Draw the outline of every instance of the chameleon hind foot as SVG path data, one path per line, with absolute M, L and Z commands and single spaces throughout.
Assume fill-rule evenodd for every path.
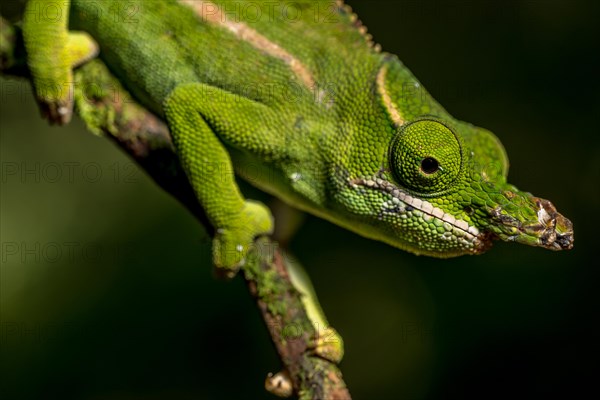
M 99 46 L 90 35 L 84 32 L 68 31 L 69 1 L 53 2 L 46 0 L 34 0 L 28 2 L 23 24 L 24 41 L 27 53 L 27 62 L 31 72 L 35 95 L 43 117 L 48 119 L 50 123 L 65 124 L 69 122 L 72 115 L 74 99 L 73 72 L 74 68 L 95 57 L 99 51 Z M 44 18 L 44 11 L 50 8 L 56 13 L 55 18 Z
M 217 229 L 213 242 L 213 260 L 218 275 L 222 275 L 227 278 L 231 278 L 235 276 L 240 267 L 244 265 L 248 251 L 253 247 L 254 239 L 259 236 L 271 234 L 273 230 L 273 219 L 269 210 L 264 204 L 250 200 L 246 200 L 242 211 L 236 220 L 234 225 Z
M 312 347 L 311 351 L 314 355 L 329 361 L 335 364 L 339 364 L 343 358 L 344 352 L 343 339 L 335 329 L 331 327 L 324 328 L 322 332 L 317 326 L 316 338 Z
M 315 334 L 316 338 L 310 347 L 309 351 L 315 356 L 322 358 L 335 364 L 339 364 L 343 357 L 343 341 L 340 335 L 331 327 L 325 329 L 325 332 L 320 332 L 317 326 Z M 275 374 L 269 373 L 265 381 L 265 389 L 272 394 L 282 398 L 290 397 L 293 393 L 293 384 L 288 371 L 284 369 Z
M 67 56 L 65 58 L 70 61 L 65 65 L 56 66 L 63 69 L 59 74 L 61 76 L 65 76 L 64 81 L 52 78 L 38 79 L 35 85 L 36 96 L 42 116 L 52 124 L 64 125 L 70 121 L 72 116 L 74 100 L 73 73 L 72 69 L 95 57 L 98 53 L 98 46 L 90 36 L 83 32 L 69 32 L 64 52 Z

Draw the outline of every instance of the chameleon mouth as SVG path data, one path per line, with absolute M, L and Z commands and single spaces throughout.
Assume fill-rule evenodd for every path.
M 550 201 L 536 197 L 531 197 L 531 200 L 535 206 L 537 217 L 537 221 L 528 224 L 524 224 L 509 216 L 500 214 L 499 208 L 492 210 L 492 217 L 503 225 L 512 228 L 515 233 L 507 235 L 500 235 L 501 240 L 512 241 L 557 251 L 562 250 L 568 250 L 573 248 L 574 240 L 573 227 L 572 222 L 557 211 L 555 207 Z
M 359 178 L 349 181 L 353 187 L 365 187 L 370 189 L 382 191 L 391 195 L 391 200 L 384 203 L 384 213 L 399 213 L 404 214 L 408 212 L 419 213 L 425 222 L 429 222 L 435 219 L 442 222 L 445 231 L 441 236 L 442 240 L 451 240 L 455 237 L 460 245 L 471 253 L 478 254 L 484 252 L 491 247 L 493 236 L 486 232 L 482 232 L 476 227 L 463 220 L 458 219 L 427 201 L 412 196 L 385 179 L 376 178 L 366 179 Z

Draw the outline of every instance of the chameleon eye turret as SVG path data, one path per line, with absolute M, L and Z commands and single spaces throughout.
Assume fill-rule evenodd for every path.
M 401 185 L 417 193 L 432 194 L 446 191 L 453 185 L 461 173 L 462 165 L 462 147 L 454 132 L 447 126 L 437 120 L 429 119 L 422 119 L 403 125 L 390 146 L 390 167 L 395 177 Z

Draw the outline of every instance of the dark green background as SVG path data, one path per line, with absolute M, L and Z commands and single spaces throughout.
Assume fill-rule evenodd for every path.
M 596 265 L 600 175 L 598 55 L 598 10 L 583 1 L 401 1 L 350 2 L 383 49 L 398 55 L 428 89 L 455 116 L 493 130 L 503 141 L 511 161 L 510 182 L 551 201 L 574 222 L 576 242 L 573 251 L 558 253 L 502 242 L 482 256 L 442 260 L 418 257 L 357 236 L 310 216 L 291 246 L 308 269 L 328 318 L 345 339 L 346 355 L 341 367 L 354 399 L 429 399 L 582 398 L 585 391 L 597 392 L 598 272 Z M 2 163 L 1 200 L 1 291 L 2 398 L 7 399 L 271 399 L 261 386 L 267 372 L 279 369 L 278 360 L 257 312 L 241 280 L 228 283 L 212 279 L 207 243 L 201 228 L 179 204 L 160 190 L 107 140 L 88 134 L 79 120 L 64 128 L 50 128 L 40 119 L 28 87 L 2 79 L 0 134 Z M 2 2 L 3 13 L 12 13 L 20 4 Z M 9 173 L 15 168 L 36 171 L 23 177 Z M 268 201 L 267 197 L 249 188 L 250 195 Z M 63 177 L 54 180 L 57 164 Z M 68 176 L 68 165 L 73 165 L 74 177 Z M 94 182 L 97 166 L 102 175 Z

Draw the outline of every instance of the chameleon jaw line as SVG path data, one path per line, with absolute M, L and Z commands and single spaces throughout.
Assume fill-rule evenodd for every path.
M 464 234 L 463 238 L 473 244 L 475 252 L 480 252 L 485 248 L 486 236 L 479 231 L 475 226 L 469 225 L 466 221 L 457 219 L 453 216 L 434 206 L 427 201 L 414 197 L 387 181 L 381 178 L 365 179 L 360 178 L 351 180 L 350 184 L 354 187 L 365 187 L 389 193 L 392 197 L 392 199 L 396 199 L 405 205 L 405 207 L 411 207 L 431 217 L 447 223 Z

